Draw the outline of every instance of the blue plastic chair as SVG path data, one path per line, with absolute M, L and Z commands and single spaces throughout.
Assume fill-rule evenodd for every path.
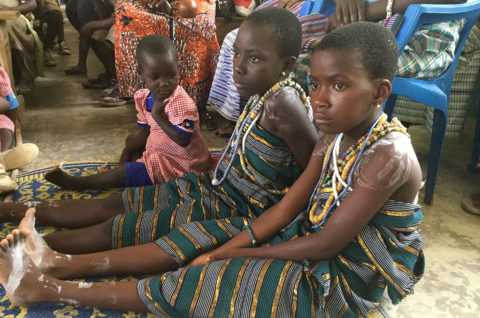
M 475 172 L 479 171 L 479 169 L 478 165 L 480 161 L 480 103 L 477 102 L 478 107 L 477 112 L 477 118 L 475 130 L 473 143 L 472 152 L 471 162 L 469 166 L 470 171 Z M 477 77 L 476 86 L 475 84 L 475 89 L 480 89 L 480 77 L 480 73 Z
M 439 78 L 432 80 L 425 80 L 395 77 L 393 82 L 391 95 L 385 104 L 384 110 L 391 119 L 397 95 L 400 95 L 434 108 L 434 114 L 427 173 L 424 202 L 428 204 L 432 203 L 434 190 L 445 136 L 447 119 L 447 110 L 451 85 L 461 52 L 469 33 L 480 16 L 480 0 L 475 0 L 460 4 L 443 5 L 425 4 L 415 4 L 408 7 L 404 15 L 404 21 L 396 37 L 400 54 L 417 29 L 422 25 L 461 19 L 465 19 L 465 23 L 460 33 L 460 38 L 455 53 L 455 58 L 448 68 Z M 334 11 L 334 4 L 332 0 L 306 0 L 314 2 L 309 7 L 308 14 L 317 13 L 327 14 Z M 477 123 L 476 142 L 477 147 L 473 150 L 477 159 L 480 154 L 480 123 Z
M 327 0 L 321 1 L 317 0 L 306 0 L 300 11 L 299 17 L 302 17 L 311 14 L 316 13 L 320 13 L 328 16 L 332 14 L 335 10 L 335 3 L 331 0 Z

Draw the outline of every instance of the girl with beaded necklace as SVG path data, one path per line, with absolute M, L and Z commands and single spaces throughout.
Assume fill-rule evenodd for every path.
M 0 242 L 0 276 L 10 298 L 17 303 L 34 303 L 67 299 L 78 304 L 107 308 L 151 312 L 163 316 L 223 317 L 232 316 L 284 317 L 289 316 L 307 317 L 314 316 L 342 317 L 365 316 L 384 310 L 378 305 L 386 289 L 394 304 L 413 292 L 413 285 L 420 279 L 424 269 L 422 242 L 418 229 L 423 215 L 416 201 L 421 181 L 421 171 L 414 151 L 404 127 L 397 121 L 388 122 L 379 106 L 389 95 L 397 58 L 397 49 L 393 35 L 387 29 L 372 23 L 363 22 L 338 29 L 326 36 L 315 50 L 310 76 L 312 101 L 317 124 L 324 133 L 318 143 L 304 172 L 280 202 L 255 219 L 233 217 L 184 224 L 156 242 L 169 256 L 156 255 L 156 272 L 163 272 L 162 276 L 117 283 L 93 283 L 87 288 L 80 288 L 80 283 L 65 281 L 58 278 L 110 273 L 126 273 L 119 253 L 100 253 L 70 256 L 73 261 L 39 268 L 34 254 L 23 251 L 23 261 L 30 259 L 29 268 L 12 282 L 10 272 L 18 266 L 13 259 L 14 250 L 26 240 L 27 247 L 42 245 L 46 252 L 40 253 L 46 260 L 67 259 L 66 255 L 49 250 L 33 228 L 33 209 L 29 210 L 19 230 L 15 230 Z M 153 260 L 143 245 L 128 249 L 130 258 L 142 257 L 143 262 L 136 265 L 145 269 Z M 106 259 L 110 264 L 92 272 L 91 263 Z M 97 297 L 104 294 L 110 297 Z

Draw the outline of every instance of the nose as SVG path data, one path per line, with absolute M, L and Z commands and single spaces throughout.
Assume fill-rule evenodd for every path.
M 329 105 L 328 99 L 327 88 L 323 87 L 318 87 L 310 92 L 311 103 L 312 107 L 328 107 Z
M 158 82 L 159 87 L 168 87 L 169 85 L 169 81 L 165 79 L 159 79 Z
M 238 75 L 244 75 L 245 73 L 244 61 L 245 59 L 240 56 L 238 56 L 233 59 L 233 66 L 234 72 Z

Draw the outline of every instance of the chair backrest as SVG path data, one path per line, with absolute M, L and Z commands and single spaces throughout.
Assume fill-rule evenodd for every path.
M 446 71 L 442 73 L 440 77 L 432 81 L 448 96 L 460 55 L 468 35 L 476 22 L 480 17 L 480 0 L 470 0 L 461 4 L 415 4 L 408 7 L 404 15 L 404 21 L 396 36 L 400 54 L 410 39 L 420 26 L 426 24 L 430 24 L 460 19 L 464 19 L 465 22 L 460 34 L 459 40 L 456 48 L 454 61 L 449 66 Z M 302 9 L 307 14 L 320 13 L 325 15 L 329 15 L 333 13 L 335 9 L 335 3 L 331 0 L 307 0 Z
M 310 14 L 319 13 L 329 16 L 330 15 L 335 11 L 335 4 L 333 0 L 306 0 L 300 11 L 299 17 L 302 17 Z
M 464 19 L 464 25 L 460 32 L 459 39 L 456 47 L 454 59 L 447 69 L 437 78 L 432 81 L 448 96 L 462 49 L 472 28 L 480 17 L 480 0 L 473 0 L 460 4 L 420 4 L 410 5 L 407 9 L 404 15 L 404 21 L 396 37 L 400 55 L 412 36 L 421 25 L 437 23 L 460 19 Z

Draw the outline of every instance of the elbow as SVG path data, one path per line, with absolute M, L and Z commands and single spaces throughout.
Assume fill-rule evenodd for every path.
M 182 147 L 185 148 L 189 146 L 191 138 L 189 137 L 182 137 L 178 139 L 177 144 Z

